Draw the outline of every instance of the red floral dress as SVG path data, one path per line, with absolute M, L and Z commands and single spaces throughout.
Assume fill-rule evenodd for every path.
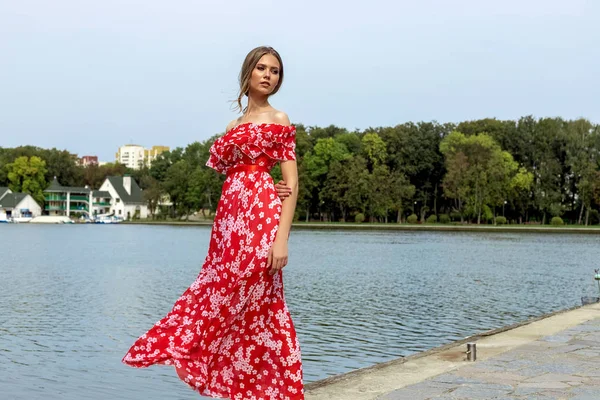
M 197 279 L 178 299 L 170 312 L 136 341 L 122 360 L 127 365 L 140 368 L 158 364 L 173 365 L 180 378 L 202 395 L 235 400 L 288 400 L 304 399 L 300 348 L 293 323 L 285 301 L 281 271 L 270 277 L 266 264 L 268 253 L 277 232 L 282 203 L 276 193 L 272 179 L 268 172 L 278 161 L 295 159 L 295 127 L 275 124 L 246 123 L 237 126 L 215 141 L 206 165 L 227 175 L 218 204 L 207 255 Z

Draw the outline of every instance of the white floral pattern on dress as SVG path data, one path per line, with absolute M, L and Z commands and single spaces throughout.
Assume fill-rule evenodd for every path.
M 303 378 L 300 347 L 284 295 L 282 271 L 270 277 L 266 264 L 268 253 L 277 233 L 281 206 L 271 177 L 266 171 L 241 171 L 230 173 L 224 182 L 213 225 L 208 252 L 198 277 L 175 303 L 171 311 L 148 331 L 137 339 L 122 360 L 127 365 L 140 368 L 158 364 L 173 365 L 181 379 L 201 395 L 236 400 L 293 400 L 304 399 Z M 257 164 L 271 169 L 278 161 L 295 160 L 295 127 L 276 124 L 245 123 L 237 126 L 215 141 L 206 165 L 224 174 L 230 167 L 241 164 Z

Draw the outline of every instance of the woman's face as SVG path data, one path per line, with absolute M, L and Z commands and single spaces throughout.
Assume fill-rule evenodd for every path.
M 266 54 L 260 58 L 252 72 L 250 82 L 250 91 L 254 93 L 267 96 L 270 95 L 277 86 L 280 78 L 279 74 L 280 70 L 280 65 L 276 57 L 270 54 Z

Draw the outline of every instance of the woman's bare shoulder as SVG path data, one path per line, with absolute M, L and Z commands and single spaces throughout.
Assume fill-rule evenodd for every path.
M 236 126 L 238 125 L 241 118 L 242 117 L 239 117 L 229 122 L 226 128 L 226 131 L 224 132 L 228 132 Z
M 288 116 L 285 112 L 277 110 L 274 110 L 274 111 L 271 117 L 272 118 L 274 123 L 281 125 L 287 126 L 292 125 Z

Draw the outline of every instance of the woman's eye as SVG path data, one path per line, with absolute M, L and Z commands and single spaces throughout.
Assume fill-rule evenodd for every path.
M 273 73 L 274 74 L 276 75 L 280 73 L 279 72 L 278 70 L 274 70 Z
M 261 71 L 264 70 L 264 67 L 260 66 L 258 66 L 257 69 Z

